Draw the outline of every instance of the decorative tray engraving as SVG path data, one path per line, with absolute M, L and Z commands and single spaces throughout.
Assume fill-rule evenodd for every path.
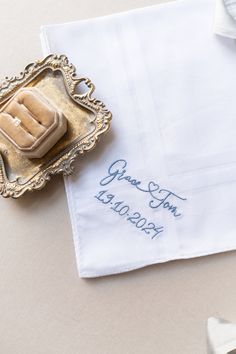
M 17 198 L 23 195 L 27 191 L 31 191 L 43 188 L 52 175 L 60 173 L 67 175 L 73 173 L 73 168 L 72 164 L 78 155 L 90 150 L 94 147 L 100 135 L 109 129 L 112 114 L 108 111 L 103 103 L 91 96 L 95 88 L 92 82 L 87 78 L 80 78 L 76 77 L 75 67 L 69 63 L 67 57 L 63 55 L 50 55 L 44 59 L 28 65 L 25 69 L 18 77 L 6 78 L 0 85 L 0 112 L 21 88 L 35 88 L 51 101 L 66 117 L 68 129 L 65 135 L 41 158 L 28 158 L 18 152 L 13 144 L 2 134 L 0 134 L 0 194 L 4 197 L 10 197 Z M 79 93 L 80 86 L 83 82 L 87 87 L 87 92 L 83 93 Z

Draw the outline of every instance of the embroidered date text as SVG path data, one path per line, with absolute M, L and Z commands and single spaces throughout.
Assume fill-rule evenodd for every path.
M 150 235 L 151 239 L 155 239 L 158 235 L 164 231 L 164 227 L 162 226 L 158 226 L 152 222 L 150 222 L 138 212 L 132 212 L 129 206 L 123 201 L 115 201 L 116 196 L 114 194 L 110 194 L 107 190 L 101 190 L 96 196 L 95 194 L 95 198 L 104 204 L 107 204 L 110 208 L 112 210 L 120 215 L 120 216 L 125 218 L 127 222 L 129 222 L 135 226 L 138 229 L 148 235 Z

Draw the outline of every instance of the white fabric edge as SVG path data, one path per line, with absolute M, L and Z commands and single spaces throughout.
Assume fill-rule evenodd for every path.
M 80 240 L 79 233 L 77 229 L 77 224 L 75 220 L 75 211 L 74 202 L 72 196 L 71 198 L 72 194 L 70 191 L 70 187 L 66 180 L 66 175 L 64 178 L 64 182 L 67 199 L 67 203 L 69 211 L 70 219 L 72 228 L 73 240 L 75 251 L 77 268 L 79 272 L 79 276 L 81 276 L 80 273 L 81 264 L 80 263 L 81 257 L 80 246 L 79 244 Z M 40 32 L 40 38 L 43 54 L 45 56 L 50 54 L 51 52 L 50 46 L 46 35 L 46 29 L 43 27 L 41 27 Z M 77 239 L 76 235 L 77 233 L 78 237 Z
M 116 16 L 122 16 L 131 12 L 133 13 L 136 12 L 140 12 L 144 10 L 146 8 L 159 7 L 163 7 L 172 5 L 174 3 L 179 3 L 184 1 L 186 0 L 168 0 L 167 2 L 163 3 L 156 4 L 138 7 L 133 9 L 125 10 L 99 16 L 92 17 L 84 19 L 73 21 L 66 22 L 62 23 L 48 24 L 42 25 L 40 28 L 41 32 L 45 30 L 43 29 L 49 28 L 65 26 L 70 25 L 74 25 L 78 23 L 84 23 L 99 19 L 100 20 L 101 20 Z
M 236 244 L 234 247 L 230 247 L 225 249 L 217 249 L 209 251 L 209 250 L 201 252 L 199 252 L 191 254 L 182 255 L 178 257 L 174 258 L 170 257 L 164 258 L 155 258 L 147 261 L 132 263 L 127 266 L 123 267 L 121 266 L 118 270 L 118 266 L 116 265 L 110 267 L 109 270 L 103 271 L 104 270 L 99 271 L 95 271 L 91 270 L 83 271 L 79 268 L 79 276 L 82 278 L 94 278 L 104 276 L 108 276 L 118 274 L 135 270 L 142 268 L 159 264 L 163 263 L 172 262 L 180 260 L 186 260 L 195 258 L 199 258 L 201 257 L 214 255 L 222 253 L 235 251 Z
M 215 34 L 223 37 L 227 37 L 233 39 L 235 39 L 236 36 L 235 33 L 234 33 L 230 31 L 228 31 L 223 28 L 216 26 L 215 25 L 214 32 Z

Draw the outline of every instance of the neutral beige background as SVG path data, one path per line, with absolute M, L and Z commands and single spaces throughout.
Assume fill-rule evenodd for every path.
M 150 267 L 126 274 L 93 280 L 83 280 L 78 278 L 75 261 L 71 229 L 63 183 L 60 176 L 41 192 L 28 195 L 20 200 L 0 200 L 0 354 L 190 354 L 206 353 L 206 321 L 208 317 L 214 315 L 236 320 L 236 293 L 235 272 L 236 256 L 235 252 L 192 260 L 174 262 Z M 0 35 L 1 56 L 0 76 L 16 74 L 29 62 L 41 57 L 40 41 L 38 35 L 40 25 L 82 19 L 162 2 L 155 0 L 42 0 L 38 2 L 30 0 L 1 0 L 0 23 Z

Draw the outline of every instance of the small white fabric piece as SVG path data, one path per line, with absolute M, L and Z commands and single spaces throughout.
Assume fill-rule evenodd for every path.
M 93 277 L 123 272 L 149 265 L 176 259 L 195 257 L 236 249 L 236 224 L 235 211 L 236 189 L 236 108 L 235 103 L 236 81 L 236 48 L 234 40 L 217 36 L 212 33 L 212 24 L 215 7 L 215 0 L 182 0 L 150 7 L 115 15 L 72 23 L 43 27 L 41 36 L 44 53 L 65 53 L 76 67 L 79 76 L 91 78 L 96 87 L 95 96 L 103 101 L 114 114 L 110 132 L 102 138 L 97 148 L 80 159 L 78 168 L 72 176 L 65 180 L 80 277 Z
M 227 37 L 236 39 L 236 19 L 235 21 L 236 13 L 236 4 L 235 0 L 216 0 L 215 16 L 214 31 L 216 34 L 221 35 Z
M 224 0 L 224 3 L 228 12 L 232 17 L 235 21 L 236 17 L 236 0 Z
M 236 324 L 217 318 L 212 317 L 208 319 L 207 331 L 208 333 L 208 344 L 209 354 L 231 354 L 236 353 Z

